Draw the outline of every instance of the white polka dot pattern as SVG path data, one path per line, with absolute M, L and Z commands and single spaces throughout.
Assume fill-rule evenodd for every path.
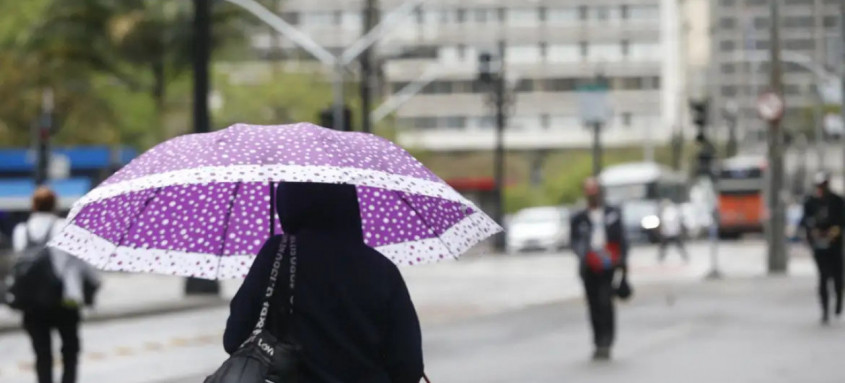
M 220 132 L 180 137 L 162 144 L 141 156 L 82 199 L 74 206 L 66 228 L 51 244 L 78 256 L 103 269 L 194 276 L 212 279 L 242 277 L 270 234 L 271 204 L 270 182 L 287 181 L 356 184 L 365 243 L 379 250 L 397 264 L 410 265 L 457 257 L 466 249 L 501 229 L 493 221 L 400 148 L 376 136 L 357 133 L 341 133 L 305 124 L 283 127 L 261 127 L 237 125 Z M 277 217 L 273 214 L 275 230 L 281 232 Z

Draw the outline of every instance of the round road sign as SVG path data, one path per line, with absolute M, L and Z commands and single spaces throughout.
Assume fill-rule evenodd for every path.
M 757 101 L 757 110 L 761 118 L 768 121 L 774 121 L 778 120 L 783 116 L 784 110 L 784 102 L 780 95 L 771 91 L 761 93 Z

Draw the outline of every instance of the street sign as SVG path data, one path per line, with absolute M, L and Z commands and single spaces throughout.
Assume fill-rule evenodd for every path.
M 610 109 L 607 84 L 597 82 L 596 83 L 584 85 L 577 88 L 580 115 L 583 122 L 588 125 L 592 125 L 597 123 L 604 124 L 609 117 L 611 113 Z
M 770 122 L 779 120 L 783 116 L 784 110 L 784 102 L 780 95 L 771 91 L 767 91 L 760 95 L 757 101 L 757 105 L 758 115 L 765 120 Z

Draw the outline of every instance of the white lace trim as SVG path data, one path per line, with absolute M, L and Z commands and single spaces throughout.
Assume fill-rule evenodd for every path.
M 117 246 L 109 241 L 70 222 L 48 245 L 83 259 L 101 270 L 143 273 L 151 273 L 195 277 L 209 279 L 232 279 L 245 277 L 255 257 L 253 254 L 221 256 L 214 254 L 185 252 L 181 251 Z M 451 227 L 440 238 L 430 238 L 378 247 L 374 248 L 398 265 L 412 265 L 430 263 L 449 258 L 456 258 L 471 247 L 493 234 L 503 229 L 483 213 L 474 213 Z

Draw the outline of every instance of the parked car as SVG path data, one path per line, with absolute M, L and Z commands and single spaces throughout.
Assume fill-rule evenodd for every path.
M 513 215 L 509 221 L 506 237 L 507 251 L 511 253 L 534 250 L 547 251 L 556 251 L 569 246 L 569 224 L 570 214 L 567 208 L 555 206 L 545 206 L 524 209 Z
M 658 202 L 653 200 L 634 200 L 621 203 L 621 209 L 628 240 L 632 243 L 644 243 L 646 242 L 655 243 L 659 242 L 659 229 L 660 223 Z

